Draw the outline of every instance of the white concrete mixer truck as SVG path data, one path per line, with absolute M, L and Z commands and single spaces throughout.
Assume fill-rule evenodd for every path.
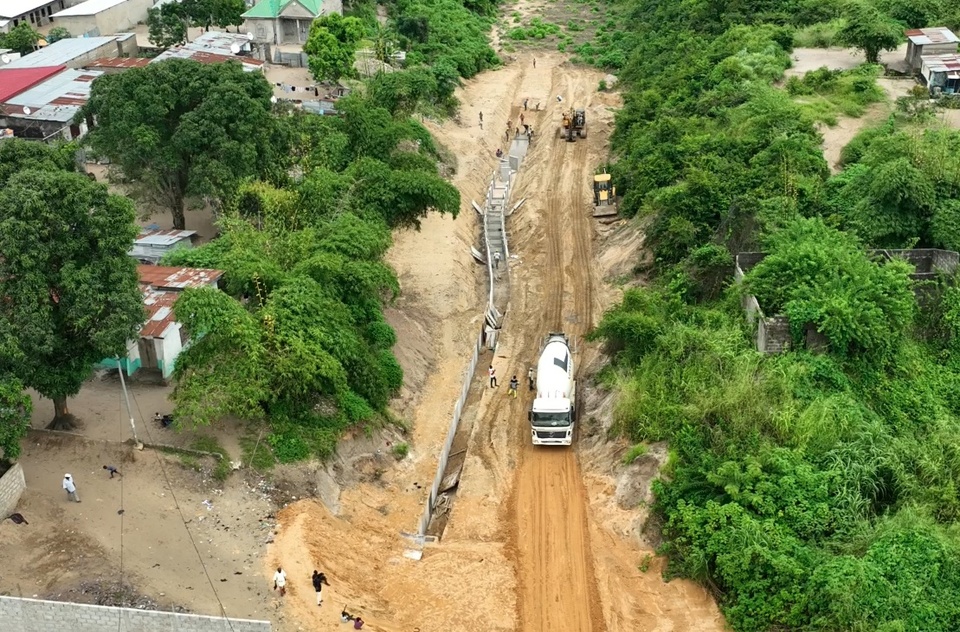
M 536 381 L 536 396 L 528 416 L 531 427 L 532 441 L 534 445 L 571 445 L 573 439 L 576 407 L 575 402 L 576 383 L 574 379 L 574 365 L 568 337 L 562 333 L 551 333 L 546 336 L 537 366 Z

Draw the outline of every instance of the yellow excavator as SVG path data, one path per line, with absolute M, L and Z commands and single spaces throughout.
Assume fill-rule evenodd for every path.
M 558 130 L 558 137 L 562 138 L 566 137 L 567 142 L 575 142 L 575 135 L 581 138 L 586 138 L 586 122 L 585 111 L 582 109 L 572 109 L 563 113 L 562 122 Z
M 611 182 L 611 174 L 604 172 L 594 176 L 593 188 L 594 192 L 594 206 L 593 217 L 606 217 L 616 215 L 618 212 L 616 197 L 616 189 Z

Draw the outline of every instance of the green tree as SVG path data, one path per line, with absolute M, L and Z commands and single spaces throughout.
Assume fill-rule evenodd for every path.
M 768 238 L 769 254 L 746 276 L 746 286 L 767 313 L 788 315 L 795 338 L 800 339 L 807 323 L 812 323 L 828 338 L 832 350 L 843 356 L 856 353 L 881 354 L 894 350 L 913 318 L 916 305 L 909 281 L 912 266 L 902 260 L 881 264 L 870 260 L 854 236 L 826 226 L 820 218 L 794 220 Z
M 338 14 L 332 14 L 319 17 L 313 21 L 307 40 L 303 47 L 308 56 L 309 69 L 316 80 L 337 80 L 343 77 L 350 77 L 356 74 L 354 67 L 355 52 L 364 34 L 363 21 L 353 17 L 344 17 Z
M 148 34 L 149 41 L 156 46 L 164 49 L 185 43 L 188 38 L 187 23 L 182 6 L 179 2 L 169 2 L 158 8 L 149 9 L 147 18 Z
M 108 193 L 107 187 L 74 172 L 26 170 L 11 177 L 0 192 L 0 290 L 0 336 L 5 342 L 0 349 L 0 367 L 54 402 L 55 414 L 51 427 L 71 427 L 66 398 L 77 393 L 97 361 L 125 354 L 127 341 L 134 337 L 145 316 L 134 261 L 127 254 L 137 233 L 134 207 L 128 199 Z
M 240 180 L 273 169 L 284 161 L 275 119 L 271 114 L 272 89 L 261 74 L 244 72 L 239 63 L 203 64 L 194 61 L 174 59 L 119 74 L 102 76 L 94 82 L 90 99 L 78 116 L 95 116 L 98 124 L 88 137 L 95 150 L 108 157 L 123 170 L 124 175 L 140 185 L 139 195 L 170 210 L 176 228 L 185 227 L 185 204 L 188 196 L 212 196 L 219 199 L 231 195 Z
M 21 450 L 20 439 L 25 436 L 30 426 L 30 420 L 32 404 L 29 396 L 25 394 L 23 384 L 16 378 L 10 375 L 0 376 L 0 459 L 9 462 L 15 461 L 19 457 Z
M 179 319 L 192 334 L 200 334 L 178 360 L 176 398 L 178 414 L 195 423 L 206 423 L 227 414 L 259 419 L 265 412 L 305 420 L 314 418 L 314 423 L 334 431 L 368 418 L 385 406 L 391 394 L 399 387 L 403 375 L 389 350 L 396 338 L 383 321 L 381 303 L 395 295 L 399 288 L 393 272 L 379 260 L 389 244 L 389 232 L 382 223 L 366 222 L 348 212 L 320 222 L 317 228 L 289 231 L 281 229 L 288 221 L 286 211 L 274 212 L 291 202 L 266 189 L 247 188 L 242 198 L 243 205 L 264 207 L 257 220 L 264 230 L 256 230 L 246 222 L 228 219 L 224 223 L 224 234 L 216 243 L 172 256 L 171 261 L 212 263 L 229 274 L 225 291 L 187 291 L 175 307 Z M 247 308 L 230 295 L 251 297 Z
M 48 144 L 15 138 L 3 141 L 0 145 L 0 185 L 17 172 L 28 169 L 73 171 L 76 167 L 75 154 L 75 146 L 68 144 Z
M 184 15 L 192 27 L 199 27 L 207 30 L 214 22 L 216 11 L 216 0 L 181 0 L 180 4 Z
M 235 26 L 239 28 L 244 22 L 242 15 L 247 9 L 244 0 L 214 0 L 213 7 L 213 23 L 217 26 L 225 29 L 231 26 Z
M 39 32 L 34 29 L 26 22 L 21 22 L 5 34 L 0 34 L 0 47 L 12 49 L 22 55 L 26 55 L 34 51 L 41 36 Z
M 846 8 L 844 16 L 847 22 L 837 33 L 837 40 L 845 45 L 862 50 L 868 63 L 878 63 L 880 51 L 896 49 L 902 38 L 902 26 L 878 10 L 871 4 L 863 0 L 853 0 Z
M 63 39 L 74 37 L 65 27 L 59 26 L 51 28 L 46 37 L 46 40 L 51 44 Z

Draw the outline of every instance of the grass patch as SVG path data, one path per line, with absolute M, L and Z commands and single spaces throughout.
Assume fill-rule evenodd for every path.
M 265 435 L 258 441 L 256 436 L 248 435 L 240 438 L 239 442 L 242 450 L 242 460 L 244 464 L 258 471 L 265 471 L 270 469 L 278 462 L 267 440 Z
M 515 41 L 538 40 L 542 40 L 552 36 L 561 35 L 561 30 L 560 26 L 545 21 L 538 17 L 532 19 L 526 27 L 521 26 L 510 29 L 507 33 L 508 38 Z
M 393 445 L 392 452 L 394 456 L 398 461 L 405 459 L 409 452 L 409 446 L 406 442 L 402 442 Z
M 622 461 L 624 465 L 629 465 L 642 456 L 647 453 L 648 449 L 647 445 L 643 443 L 638 443 L 630 448 L 623 457 Z
M 838 32 L 845 24 L 845 20 L 841 19 L 835 19 L 828 22 L 824 22 L 813 24 L 797 30 L 794 35 L 793 43 L 794 47 L 801 48 L 828 48 L 837 45 L 836 36 Z
M 831 126 L 837 124 L 837 117 L 841 115 L 854 118 L 862 116 L 870 104 L 885 100 L 885 94 L 875 81 L 882 72 L 882 67 L 874 64 L 864 64 L 856 68 L 843 71 L 831 70 L 824 66 L 801 77 L 790 77 L 785 84 L 786 90 L 802 108 L 805 114 L 810 120 L 825 123 Z
M 191 449 L 220 455 L 222 457 L 217 460 L 212 472 L 212 475 L 217 481 L 222 482 L 226 480 L 231 472 L 231 461 L 229 455 L 216 439 L 207 435 L 198 435 L 191 444 Z

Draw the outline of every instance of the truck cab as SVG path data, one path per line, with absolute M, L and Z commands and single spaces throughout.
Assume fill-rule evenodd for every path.
M 574 364 L 567 336 L 561 332 L 547 335 L 537 366 L 536 387 L 536 397 L 528 414 L 528 420 L 531 426 L 531 438 L 534 445 L 572 445 L 575 423 L 575 397 Z

